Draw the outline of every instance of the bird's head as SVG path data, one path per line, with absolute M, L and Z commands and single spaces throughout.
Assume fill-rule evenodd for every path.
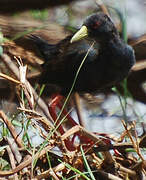
M 109 17 L 105 14 L 100 12 L 101 13 L 96 13 L 91 15 L 86 18 L 81 28 L 72 38 L 70 42 L 74 42 L 84 38 L 87 37 L 87 36 L 96 40 L 96 39 L 100 41 L 100 40 L 104 40 L 112 38 L 112 36 L 117 34 L 117 31 L 113 23 Z

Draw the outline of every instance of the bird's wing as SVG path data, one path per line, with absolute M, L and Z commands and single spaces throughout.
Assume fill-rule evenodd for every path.
M 63 60 L 64 61 L 68 62 L 73 60 L 74 62 L 76 61 L 81 62 L 84 57 L 85 57 L 88 50 L 93 42 L 94 41 L 87 40 L 85 39 L 74 43 L 70 43 L 70 40 L 72 36 L 68 36 L 57 44 L 50 44 L 46 41 L 40 37 L 35 35 L 30 35 L 29 38 L 35 42 L 35 44 L 40 52 L 41 56 L 43 57 L 45 61 L 44 64 L 50 64 L 52 60 L 54 61 L 53 64 L 59 63 L 59 60 L 61 64 Z M 93 62 L 97 57 L 99 52 L 99 45 L 97 42 L 90 50 L 90 51 L 87 57 L 86 62 L 87 63 Z
M 56 44 L 54 45 L 55 44 L 50 44 L 46 41 L 40 37 L 35 35 L 30 35 L 29 37 L 32 41 L 33 39 L 33 41 L 37 47 L 39 51 L 41 56 L 43 57 L 45 61 L 48 61 L 53 59 L 53 57 L 59 53 L 58 49 L 56 48 Z
M 67 37 L 67 38 L 61 41 L 57 44 L 55 48 L 57 49 L 58 53 L 56 56 L 52 56 L 52 60 L 48 61 L 46 61 L 43 65 L 42 73 L 41 74 L 40 79 L 40 83 L 45 83 L 50 82 L 48 83 L 64 84 L 65 81 L 67 85 L 70 81 L 67 80 L 70 79 L 74 79 L 76 73 L 79 67 L 87 53 L 92 44 L 93 41 L 91 42 L 84 40 L 78 41 L 80 42 L 70 43 L 70 38 L 72 37 Z M 86 68 L 91 65 L 92 66 L 94 66 L 94 61 L 96 61 L 98 59 L 99 47 L 97 43 L 96 43 L 91 49 L 84 63 L 85 66 L 84 67 Z M 88 64 L 87 66 L 85 65 Z
M 86 39 L 79 41 L 72 44 L 70 44 L 66 50 L 65 57 L 64 59 L 68 59 L 68 62 L 71 61 L 71 58 L 74 62 L 77 61 L 81 63 L 84 58 L 87 54 L 88 52 L 88 56 L 86 57 L 86 61 L 84 62 L 89 63 L 91 63 L 98 59 L 98 56 L 100 47 L 98 43 L 94 44 L 93 47 L 92 45 L 93 43 L 93 41 L 85 40 Z M 91 45 L 92 47 L 91 49 Z M 90 52 L 89 50 L 90 48 Z
M 70 43 L 70 37 L 67 37 L 67 38 L 59 42 L 56 46 L 56 48 L 59 53 L 55 56 L 53 57 L 52 55 L 52 60 L 50 61 L 45 62 L 43 65 L 44 69 L 43 70 L 43 74 L 47 73 L 52 74 L 56 72 L 61 73 L 68 72 L 68 74 L 75 74 L 75 73 L 79 67 L 87 53 L 88 55 L 85 60 L 84 65 L 89 64 L 93 65 L 95 61 L 98 61 L 98 57 L 100 49 L 98 43 L 94 44 L 94 46 L 90 49 L 89 53 L 88 52 L 88 51 L 91 46 L 93 42 L 93 41 L 91 42 L 86 40 L 82 40 L 74 43 Z

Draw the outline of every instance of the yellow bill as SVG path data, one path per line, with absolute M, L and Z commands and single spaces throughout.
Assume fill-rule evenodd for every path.
M 80 30 L 76 32 L 74 36 L 71 38 L 70 43 L 72 43 L 80 40 L 87 36 L 88 36 L 88 30 L 86 26 L 82 26 Z

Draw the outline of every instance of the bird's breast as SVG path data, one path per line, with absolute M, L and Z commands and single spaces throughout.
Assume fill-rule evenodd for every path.
M 96 92 L 101 90 L 107 87 L 114 85 L 122 80 L 126 77 L 127 77 L 130 70 L 134 64 L 135 62 L 135 57 L 133 49 L 129 46 L 125 44 L 121 44 L 113 45 L 104 50 L 98 54 L 98 56 L 97 60 L 91 63 L 85 64 L 79 75 L 78 80 L 76 86 L 76 90 L 80 89 L 80 91 Z
M 107 78 L 108 76 L 110 80 L 111 78 L 111 82 L 113 81 L 117 82 L 123 80 L 127 75 L 128 77 L 129 72 L 134 64 L 135 64 L 135 57 L 133 49 L 129 45 L 122 43 L 118 43 L 116 47 L 116 45 L 112 45 L 113 48 L 111 50 L 109 47 L 109 52 L 106 62 L 107 60 L 107 67 L 108 65 L 107 72 Z

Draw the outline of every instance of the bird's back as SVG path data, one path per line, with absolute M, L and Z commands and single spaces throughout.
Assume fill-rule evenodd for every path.
M 83 60 L 87 53 L 93 42 L 93 41 L 84 40 L 71 44 L 70 42 L 70 38 L 72 37 L 68 37 L 62 41 L 58 44 L 57 44 L 55 48 L 56 48 L 58 53 L 54 56 L 54 55 L 48 60 L 44 63 L 41 76 L 40 79 L 40 83 L 44 83 L 57 84 L 57 85 L 62 87 L 62 89 L 70 89 L 78 69 Z M 91 70 L 94 66 L 94 64 L 98 59 L 99 47 L 100 46 L 96 43 L 90 50 L 88 55 L 85 61 L 80 73 L 78 79 L 81 75 L 80 74 L 84 74 L 84 78 L 87 73 L 88 75 L 88 69 L 90 72 L 90 67 L 92 66 Z M 84 82 L 85 78 L 83 81 L 81 82 Z

